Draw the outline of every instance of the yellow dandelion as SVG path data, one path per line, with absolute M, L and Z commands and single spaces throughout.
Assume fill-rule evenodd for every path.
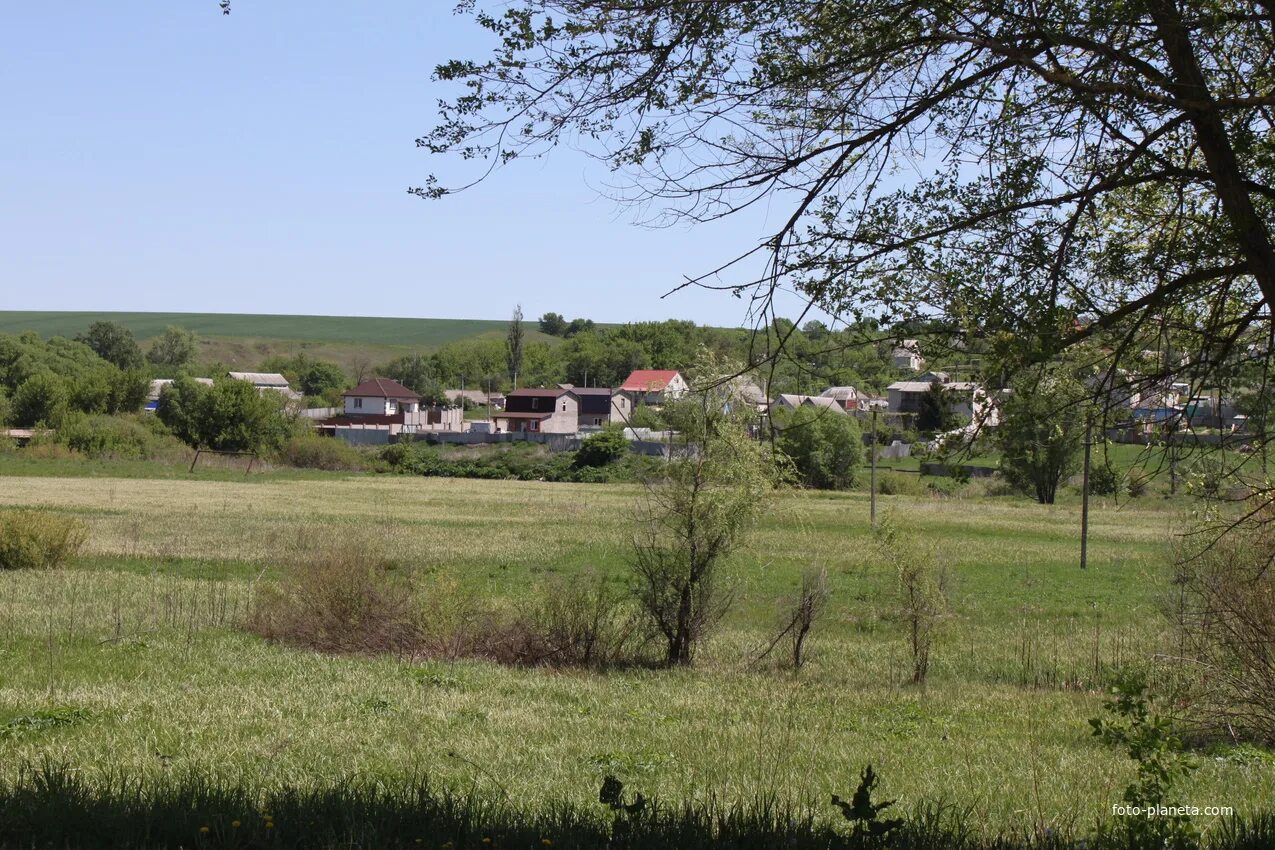
M 482 843 L 487 844 L 491 844 L 493 840 L 489 837 L 485 837 L 482 839 Z
M 233 820 L 231 823 L 232 828 L 239 828 L 241 825 L 241 821 L 237 820 Z
M 551 839 L 547 838 L 541 838 L 541 844 L 547 847 L 552 846 L 553 843 Z
M 206 834 L 210 832 L 210 828 L 206 825 L 199 828 L 199 832 L 202 834 Z
M 274 827 L 274 823 L 272 821 L 268 821 L 263 825 L 267 829 L 271 829 Z

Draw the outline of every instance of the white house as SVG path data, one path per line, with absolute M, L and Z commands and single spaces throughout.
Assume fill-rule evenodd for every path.
M 397 382 L 386 378 L 372 378 L 343 393 L 344 405 L 344 413 L 349 416 L 369 416 L 373 415 L 390 416 L 401 413 L 417 413 L 420 408 L 420 398 L 418 394 Z
M 921 355 L 918 340 L 912 339 L 900 340 L 899 345 L 892 350 L 892 364 L 894 368 L 907 371 L 916 372 L 924 366 L 925 360 Z
M 278 373 L 245 372 L 231 371 L 226 373 L 229 379 L 245 381 L 251 383 L 260 391 L 274 391 L 280 393 L 290 400 L 299 400 L 304 397 L 299 393 L 291 389 L 289 383 L 285 377 Z
M 683 397 L 690 389 L 689 385 L 677 370 L 634 370 L 624 382 L 620 389 L 635 396 L 638 402 L 655 405 Z
M 343 394 L 343 408 L 340 415 L 321 420 L 315 424 L 322 431 L 352 442 L 365 443 L 387 442 L 391 436 L 437 431 L 458 432 L 464 429 L 463 410 L 458 406 L 421 408 L 419 395 L 395 381 L 385 378 L 371 378 Z
M 828 398 L 833 400 L 839 404 L 844 410 L 848 411 L 855 410 L 858 406 L 858 402 L 860 395 L 857 389 L 852 386 L 835 386 L 824 390 L 820 395 L 821 398 Z

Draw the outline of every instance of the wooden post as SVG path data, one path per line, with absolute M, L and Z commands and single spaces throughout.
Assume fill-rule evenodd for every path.
M 188 472 L 193 473 L 194 471 L 202 450 L 197 448 L 195 455 L 192 461 L 192 463 Z
M 1080 564 L 1081 569 L 1087 569 L 1087 554 L 1089 507 L 1089 490 L 1092 438 L 1092 418 L 1087 419 L 1084 447 L 1084 460 L 1082 484 L 1082 518 Z
M 870 444 L 871 457 L 870 462 L 870 521 L 872 529 L 876 529 L 876 504 L 877 494 L 876 479 L 877 457 L 877 408 L 873 406 L 871 424 L 872 432 Z

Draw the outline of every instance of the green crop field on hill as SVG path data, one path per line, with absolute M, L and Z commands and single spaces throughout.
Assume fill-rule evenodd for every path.
M 45 337 L 58 336 L 72 337 L 83 331 L 94 321 L 109 320 L 122 324 L 143 340 L 159 335 L 170 325 L 179 325 L 202 336 L 307 341 L 315 342 L 389 344 L 422 347 L 435 347 L 467 338 L 489 334 L 504 334 L 507 320 L 480 320 L 244 314 L 21 311 L 0 311 L 0 333 L 15 333 L 31 330 Z

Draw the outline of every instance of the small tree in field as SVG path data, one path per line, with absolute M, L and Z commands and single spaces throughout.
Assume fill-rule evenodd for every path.
M 710 388 L 698 388 L 687 399 L 665 409 L 671 425 L 679 434 L 672 457 L 647 485 L 639 513 L 642 526 L 635 539 L 633 559 L 636 598 L 653 628 L 666 642 L 665 662 L 671 666 L 689 664 L 697 647 L 730 606 L 731 594 L 721 583 L 720 566 L 739 545 L 776 483 L 776 467 L 765 444 L 751 439 L 745 414 L 732 411 L 720 393 Z M 705 374 L 720 374 L 720 370 L 704 369 Z
M 864 454 L 860 429 L 853 417 L 825 409 L 804 405 L 789 414 L 778 414 L 773 420 L 777 434 L 776 444 L 793 461 L 799 480 L 806 486 L 821 489 L 844 489 L 853 485 Z
M 916 428 L 921 431 L 945 432 L 953 429 L 956 424 L 956 417 L 951 408 L 951 400 L 941 381 L 935 379 L 925 394 L 921 397 L 916 419 Z
M 1084 434 L 1084 389 L 1074 379 L 1062 374 L 1048 373 L 1032 380 L 1017 382 L 1005 403 L 1001 415 L 998 438 L 1002 453 L 1001 469 L 1004 476 L 1012 485 L 1034 496 L 1042 504 L 1053 504 L 1060 485 L 1077 471 Z

